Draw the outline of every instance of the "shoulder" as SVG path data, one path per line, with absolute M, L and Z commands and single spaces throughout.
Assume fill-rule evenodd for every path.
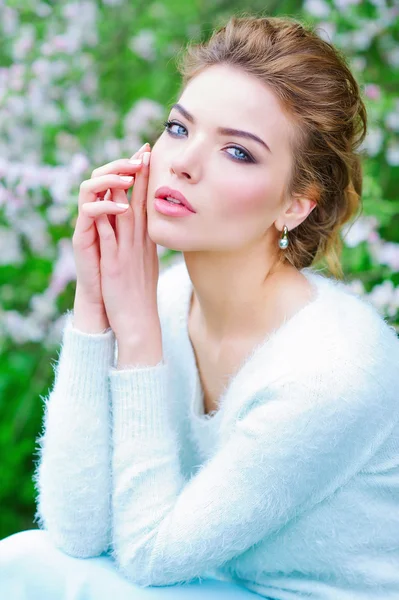
M 310 282 L 314 284 L 317 294 L 314 302 L 312 299 L 292 322 L 292 326 L 286 328 L 283 335 L 278 340 L 284 347 L 284 352 L 291 367 L 297 373 L 322 373 L 337 369 L 342 376 L 350 378 L 351 371 L 356 370 L 364 374 L 365 379 L 375 378 L 380 379 L 392 377 L 399 387 L 399 338 L 394 328 L 390 326 L 367 297 L 360 296 L 349 289 L 345 282 L 324 275 L 312 269 L 305 269 Z
M 345 282 L 334 279 L 325 278 L 325 289 L 326 305 L 334 320 L 335 325 L 341 338 L 347 341 L 348 348 L 352 350 L 356 348 L 361 355 L 363 349 L 376 355 L 379 349 L 391 350 L 397 353 L 399 349 L 399 339 L 394 327 L 389 324 L 384 316 L 380 313 L 367 296 L 361 296 L 350 290 Z

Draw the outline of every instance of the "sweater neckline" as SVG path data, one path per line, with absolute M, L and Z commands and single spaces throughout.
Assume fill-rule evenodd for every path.
M 263 351 L 277 338 L 297 321 L 302 318 L 320 302 L 322 295 L 324 285 L 328 283 L 328 278 L 312 269 L 311 267 L 306 267 L 299 270 L 307 279 L 313 288 L 313 295 L 310 301 L 301 308 L 282 324 L 270 333 L 250 352 L 251 360 L 245 358 L 238 370 L 229 380 L 221 396 L 218 400 L 218 408 L 210 413 L 197 414 L 196 407 L 198 396 L 203 403 L 204 394 L 201 384 L 199 372 L 193 347 L 190 338 L 188 328 L 188 321 L 193 292 L 193 286 L 187 270 L 184 263 L 186 281 L 186 285 L 180 307 L 180 319 L 184 333 L 185 340 L 188 350 L 190 358 L 190 381 L 194 380 L 194 385 L 192 388 L 189 406 L 190 416 L 197 424 L 201 424 L 218 421 L 222 412 L 223 405 L 223 401 L 229 390 L 233 382 L 257 355 Z

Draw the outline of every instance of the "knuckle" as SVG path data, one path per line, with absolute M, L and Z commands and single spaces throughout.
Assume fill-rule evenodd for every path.
M 114 236 L 113 232 L 108 231 L 101 233 L 101 237 L 102 237 L 104 241 L 111 241 Z
M 80 186 L 80 190 L 82 191 L 86 191 L 88 188 L 89 181 L 87 180 L 85 180 L 81 182 Z

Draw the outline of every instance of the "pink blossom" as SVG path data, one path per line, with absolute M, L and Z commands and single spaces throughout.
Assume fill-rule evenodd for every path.
M 370 83 L 372 84 L 369 84 L 365 85 L 364 92 L 366 96 L 367 97 L 373 100 L 379 100 L 381 96 L 381 91 L 380 86 Z
M 49 291 L 53 295 L 58 296 L 65 288 L 68 283 L 76 280 L 76 265 L 74 259 L 72 243 L 71 239 L 67 238 L 62 238 L 58 243 L 59 254 L 54 267 L 49 287 Z

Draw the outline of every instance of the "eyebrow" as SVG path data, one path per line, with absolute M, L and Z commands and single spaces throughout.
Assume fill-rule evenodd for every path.
M 268 152 L 272 153 L 268 145 L 260 138 L 254 134 L 244 131 L 231 128 L 217 127 L 217 132 L 223 135 L 231 136 L 236 136 L 246 138 L 255 141 L 263 146 Z M 195 119 L 180 103 L 176 103 L 171 106 L 170 111 L 174 108 L 178 110 L 189 122 L 195 124 Z

